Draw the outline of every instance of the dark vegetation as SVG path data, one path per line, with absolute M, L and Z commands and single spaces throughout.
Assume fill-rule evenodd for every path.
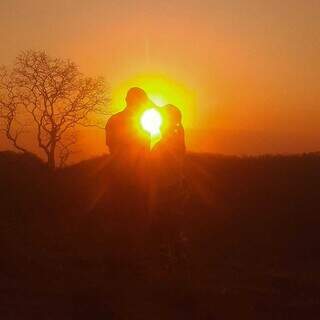
M 320 312 L 320 154 L 310 154 L 295 156 L 270 156 L 241 158 L 194 154 L 188 155 L 187 163 L 188 199 L 182 223 L 187 233 L 184 261 L 170 261 L 170 257 L 160 258 L 161 253 L 152 249 L 152 239 L 142 234 L 138 250 L 134 253 L 127 249 L 121 235 L 112 237 L 114 230 L 105 218 L 112 203 L 105 203 L 105 212 L 94 210 L 97 195 L 105 182 L 102 173 L 108 157 L 96 158 L 58 171 L 54 174 L 39 160 L 31 155 L 2 152 L 0 156 L 0 242 L 1 248 L 0 319 L 253 319 L 319 319 Z M 123 211 L 130 210 L 124 200 Z
M 104 78 L 93 78 L 85 76 L 81 73 L 78 66 L 69 60 L 64 60 L 47 55 L 45 51 L 26 50 L 19 54 L 11 67 L 0 66 L 0 130 L 4 135 L 9 143 L 17 150 L 24 153 L 29 153 L 28 141 L 33 140 L 33 146 L 36 146 L 46 159 L 48 167 L 53 168 L 65 166 L 70 156 L 74 151 L 73 147 L 78 141 L 77 128 L 91 126 L 100 126 L 96 116 L 106 115 L 105 111 L 108 104 L 107 92 Z

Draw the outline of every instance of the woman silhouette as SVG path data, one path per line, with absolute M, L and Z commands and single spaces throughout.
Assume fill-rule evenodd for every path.
M 157 154 L 162 157 L 166 157 L 173 158 L 172 161 L 177 159 L 181 160 L 185 155 L 186 150 L 185 143 L 184 129 L 182 125 L 182 117 L 181 112 L 176 106 L 172 105 L 167 105 L 159 110 L 162 113 L 164 121 L 163 125 L 161 128 L 161 140 L 154 146 L 153 150 L 154 154 Z
M 183 238 L 182 225 L 184 208 L 184 204 L 186 197 L 186 192 L 184 174 L 184 160 L 186 151 L 185 142 L 184 129 L 181 122 L 182 118 L 180 110 L 175 106 L 171 105 L 167 105 L 159 110 L 163 116 L 163 124 L 161 128 L 161 139 L 154 147 L 151 152 L 152 160 L 150 201 L 149 204 L 151 219 L 153 227 L 153 234 L 156 238 L 156 242 L 165 250 L 165 254 L 177 257 L 181 252 L 179 244 Z

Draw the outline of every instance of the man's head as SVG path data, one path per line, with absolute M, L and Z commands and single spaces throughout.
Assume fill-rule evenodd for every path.
M 147 95 L 145 91 L 142 89 L 137 87 L 133 87 L 128 90 L 126 98 L 127 108 L 135 111 L 141 108 L 148 103 L 149 100 Z

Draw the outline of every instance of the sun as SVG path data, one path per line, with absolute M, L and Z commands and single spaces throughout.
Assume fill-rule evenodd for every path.
M 142 114 L 140 122 L 143 129 L 151 134 L 151 136 L 156 136 L 160 134 L 160 130 L 162 123 L 162 117 L 159 111 L 158 111 L 154 108 L 152 108 L 147 110 Z
M 110 108 L 110 113 L 115 113 L 123 109 L 125 102 L 126 92 L 132 87 L 140 87 L 145 91 L 152 102 L 158 107 L 162 107 L 168 104 L 172 104 L 178 107 L 181 111 L 183 115 L 183 124 L 185 128 L 193 127 L 195 119 L 196 109 L 195 110 L 196 102 L 196 95 L 195 90 L 187 85 L 188 81 L 183 81 L 183 78 L 179 79 L 170 76 L 170 73 L 166 74 L 162 73 L 145 72 L 147 73 L 134 74 L 130 74 L 127 79 L 123 78 L 119 79 L 114 85 L 112 92 Z M 158 131 L 155 128 L 153 132 Z M 156 120 L 157 123 L 160 120 Z

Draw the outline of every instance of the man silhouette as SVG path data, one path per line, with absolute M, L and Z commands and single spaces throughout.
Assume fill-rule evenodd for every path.
M 149 134 L 140 128 L 140 119 L 141 115 L 151 104 L 145 91 L 139 88 L 135 87 L 129 90 L 126 97 L 126 107 L 120 112 L 112 116 L 108 121 L 106 125 L 106 143 L 110 152 L 110 160 L 108 168 L 107 196 L 112 202 L 114 208 L 118 206 L 120 211 L 142 211 L 145 204 L 147 178 L 147 160 L 150 150 L 150 146 L 151 138 Z
M 150 103 L 145 91 L 138 87 L 134 87 L 128 90 L 126 98 L 126 106 L 124 110 L 112 116 L 107 123 L 106 128 L 106 143 L 109 149 L 110 153 L 113 157 L 121 157 L 136 156 L 147 153 L 150 148 L 150 135 L 143 131 L 138 129 L 140 116 Z

